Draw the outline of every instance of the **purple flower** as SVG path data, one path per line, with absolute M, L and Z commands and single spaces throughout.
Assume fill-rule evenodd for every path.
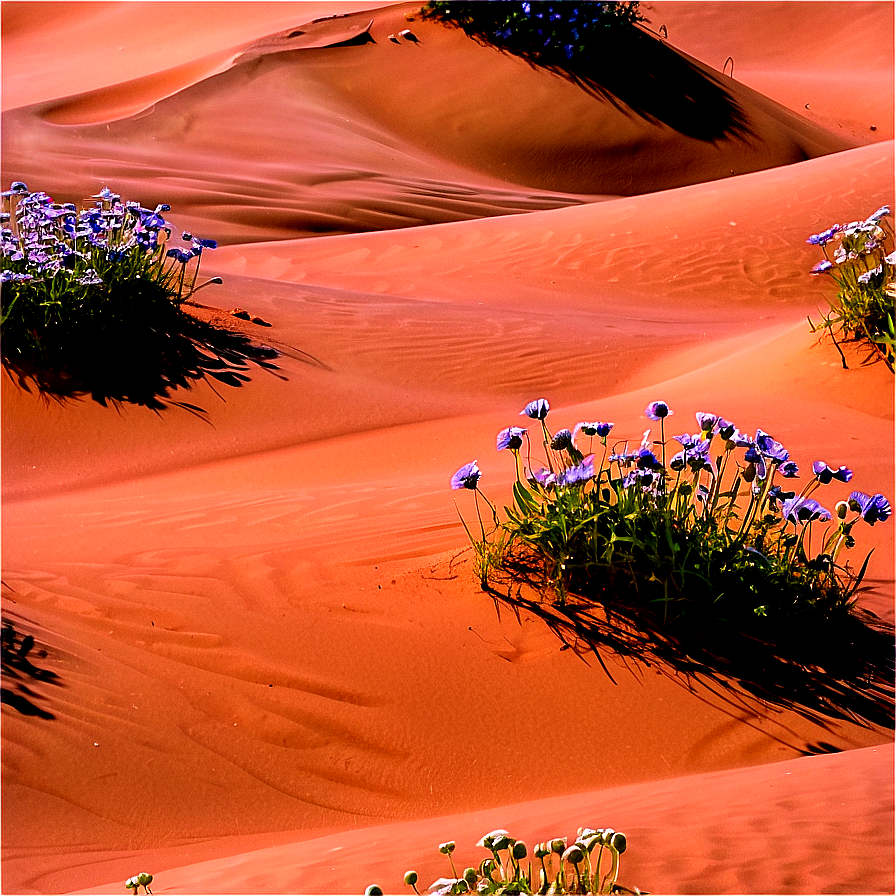
M 850 494 L 849 502 L 852 509 L 860 512 L 863 519 L 871 525 L 879 521 L 885 521 L 891 514 L 892 510 L 888 500 L 880 493 L 870 496 L 861 492 L 855 491 Z
M 602 438 L 606 438 L 614 425 L 613 423 L 597 422 L 579 422 L 575 428 L 576 432 L 581 431 L 586 435 L 592 437 L 596 435 Z
M 592 480 L 594 473 L 594 456 L 590 455 L 577 464 L 561 472 L 557 478 L 557 482 L 562 485 L 571 485 Z
M 473 490 L 477 489 L 481 473 L 476 461 L 473 461 L 460 468 L 451 478 L 451 489 L 469 489 Z
M 783 501 L 781 510 L 783 517 L 787 520 L 795 524 L 799 522 L 810 522 L 816 519 L 831 520 L 831 513 L 812 499 L 796 496 Z
M 799 476 L 799 469 L 797 464 L 793 460 L 788 460 L 780 464 L 779 471 L 780 475 L 784 478 L 795 478 Z
M 824 272 L 830 270 L 833 266 L 832 262 L 827 259 L 817 263 L 811 268 L 810 273 L 813 274 L 819 274 Z
M 643 469 L 636 469 L 629 472 L 622 480 L 622 487 L 627 489 L 633 486 L 639 486 L 643 488 L 649 488 L 654 482 L 656 475 L 654 471 Z
M 554 474 L 545 468 L 542 468 L 537 471 L 529 471 L 527 478 L 530 481 L 539 484 L 544 488 L 548 488 L 554 484 L 556 478 Z
M 548 414 L 550 406 L 546 399 L 537 399 L 527 404 L 523 411 L 519 414 L 527 416 L 533 419 L 544 420 Z
M 866 219 L 865 224 L 878 224 L 883 217 L 890 215 L 891 211 L 888 205 L 884 205 Z
M 769 503 L 772 509 L 777 509 L 778 502 L 782 502 L 791 499 L 795 497 L 795 492 L 791 491 L 784 491 L 779 485 L 775 485 L 769 490 L 768 497 Z M 754 494 L 762 490 L 754 488 Z
M 813 462 L 813 471 L 816 478 L 823 484 L 828 484 L 833 478 L 843 482 L 849 482 L 853 475 L 852 471 L 844 466 L 840 466 L 838 470 L 834 470 L 823 461 L 819 460 Z
M 21 273 L 8 270 L 3 270 L 0 274 L 0 282 L 26 282 L 34 279 L 33 275 L 25 273 Z
M 661 401 L 654 401 L 645 410 L 645 414 L 649 419 L 657 421 L 669 416 L 673 413 L 665 402 Z
M 842 229 L 842 225 L 835 224 L 827 230 L 820 233 L 814 234 L 807 239 L 808 244 L 824 246 L 828 242 Z
M 176 259 L 179 263 L 184 264 L 190 261 L 193 256 L 192 252 L 188 250 L 177 248 L 172 248 L 167 251 L 166 256 Z
M 518 450 L 522 445 L 522 436 L 526 433 L 526 429 L 512 426 L 501 431 L 498 435 L 496 444 L 497 450 L 509 449 L 513 451 Z
M 695 416 L 702 432 L 707 433 L 712 431 L 720 419 L 717 415 L 701 412 L 697 412 Z
M 638 469 L 645 470 L 655 470 L 661 468 L 661 464 L 653 452 L 646 448 L 641 448 L 635 457 Z

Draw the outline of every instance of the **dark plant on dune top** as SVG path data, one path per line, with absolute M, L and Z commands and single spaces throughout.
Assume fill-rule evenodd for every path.
M 421 15 L 461 29 L 475 41 L 521 58 L 533 66 L 549 70 L 620 108 L 652 121 L 661 122 L 692 138 L 709 141 L 748 134 L 746 118 L 719 78 L 713 77 L 642 27 L 647 20 L 640 11 L 638 2 L 521 2 L 457 2 L 453 0 L 432 0 L 422 10 Z
M 217 244 L 183 232 L 181 246 L 170 246 L 171 228 L 162 216 L 168 205 L 147 209 L 104 188 L 91 208 L 78 209 L 73 203 L 59 204 L 44 192 L 30 192 L 23 183 L 15 183 L 3 195 L 0 241 L 2 297 L 2 350 L 4 366 L 17 374 L 23 387 L 34 381 L 43 392 L 58 396 L 92 395 L 97 401 L 128 401 L 159 409 L 165 407 L 170 391 L 207 376 L 234 386 L 244 381 L 248 360 L 267 366 L 277 352 L 254 344 L 242 334 L 220 329 L 184 311 L 184 305 L 203 287 L 221 278 L 198 283 L 201 256 Z M 202 410 L 183 402 L 170 402 L 197 412 Z
M 689 671 L 719 670 L 754 681 L 753 692 L 783 702 L 816 702 L 812 712 L 836 714 L 846 697 L 833 680 L 862 680 L 865 694 L 852 702 L 851 713 L 886 724 L 892 715 L 892 642 L 885 626 L 864 626 L 856 601 L 870 553 L 855 571 L 844 557 L 855 544 L 855 527 L 887 521 L 892 509 L 884 495 L 851 491 L 829 509 L 820 502 L 822 490 L 851 481 L 852 470 L 816 459 L 802 489 L 794 482 L 801 472 L 785 447 L 760 428 L 751 436 L 716 414 L 697 413 L 698 431 L 665 438 L 671 410 L 664 401 L 653 402 L 644 413 L 659 425 L 660 438 L 653 440 L 648 429 L 638 445 L 608 442 L 614 423 L 593 421 L 551 433 L 547 427 L 548 401 L 539 398 L 521 412 L 536 423 L 532 428 L 510 426 L 498 435 L 496 448 L 512 453 L 516 470 L 512 505 L 504 508 L 504 520 L 479 487 L 481 473 L 475 461 L 460 468 L 451 479 L 452 488 L 472 490 L 478 519 L 475 532 L 464 523 L 475 550 L 475 567 L 483 588 L 503 597 L 498 585 L 528 584 L 551 599 L 529 599 L 520 589 L 506 588 L 507 601 L 544 615 L 562 638 L 583 641 L 587 649 L 610 648 L 624 656 L 661 658 Z M 789 693 L 810 681 L 798 670 L 812 669 L 812 693 Z
M 891 212 L 889 206 L 882 206 L 865 220 L 833 225 L 825 231 L 811 235 L 806 242 L 822 248 L 824 259 L 812 268 L 812 274 L 830 276 L 837 285 L 836 299 L 830 302 L 830 311 L 823 315 L 821 323 L 812 325 L 814 331 L 823 330 L 829 333 L 841 357 L 843 368 L 848 366 L 835 336 L 863 341 L 871 350 L 871 357 L 881 359 L 892 372 L 896 361 L 896 328 L 894 324 L 894 299 L 896 295 L 896 255 L 893 229 L 888 220 Z

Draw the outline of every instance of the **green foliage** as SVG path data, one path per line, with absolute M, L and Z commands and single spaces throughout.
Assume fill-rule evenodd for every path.
M 894 326 L 894 311 L 896 258 L 889 206 L 883 206 L 866 220 L 834 225 L 826 231 L 810 236 L 807 241 L 822 248 L 825 259 L 814 266 L 811 273 L 830 276 L 837 286 L 836 300 L 830 302 L 830 311 L 824 314 L 820 323 L 812 324 L 813 331 L 823 330 L 829 333 L 840 354 L 845 369 L 846 361 L 836 339 L 835 332 L 845 339 L 858 339 L 869 345 L 873 356 L 880 357 L 892 372 L 896 361 L 896 330 Z
M 489 557 L 478 569 L 484 585 L 497 568 L 537 580 L 553 591 L 555 603 L 562 606 L 571 593 L 612 610 L 647 611 L 658 624 L 673 629 L 751 632 L 766 638 L 804 618 L 840 619 L 851 610 L 868 560 L 856 573 L 843 559 L 843 552 L 855 544 L 853 529 L 860 520 L 872 525 L 888 518 L 892 510 L 885 496 L 853 492 L 830 512 L 811 496 L 832 481 L 849 482 L 853 472 L 815 461 L 810 479 L 799 492 L 786 487 L 800 472 L 786 449 L 761 429 L 749 437 L 718 415 L 698 413 L 700 432 L 665 441 L 665 420 L 672 413 L 664 402 L 653 402 L 644 413 L 660 423 L 660 438 L 652 441 L 648 431 L 637 450 L 618 442 L 611 453 L 607 437 L 614 424 L 586 423 L 551 434 L 545 422 L 549 405 L 541 398 L 523 412 L 540 422 L 540 431 L 511 427 L 499 434 L 497 447 L 512 452 L 517 470 L 512 502 L 488 532 L 480 516 L 481 539 L 472 538 L 479 557 Z M 451 486 L 479 493 L 479 471 L 475 464 L 460 468 Z M 590 453 L 596 438 L 602 455 L 599 463 L 576 446 L 585 435 Z M 535 471 L 532 454 L 541 444 L 543 467 Z
M 494 894 L 600 894 L 620 893 L 641 894 L 641 890 L 626 888 L 617 883 L 621 855 L 626 849 L 627 843 L 625 835 L 612 829 L 579 828 L 574 844 L 568 845 L 565 837 L 536 844 L 531 857 L 525 843 L 515 839 L 502 829 L 490 832 L 477 844 L 489 853 L 476 867 L 468 867 L 459 876 L 453 857 L 456 844 L 450 841 L 439 845 L 439 852 L 448 857 L 452 876 L 436 880 L 427 890 L 435 896 L 450 896 L 467 893 Z M 404 874 L 404 882 L 418 895 L 418 875 L 414 870 Z

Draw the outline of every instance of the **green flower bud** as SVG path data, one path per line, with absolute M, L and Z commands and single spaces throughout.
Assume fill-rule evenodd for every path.
M 552 852 L 560 855 L 565 851 L 566 847 L 566 838 L 558 838 L 551 841 L 550 846 Z
M 594 849 L 601 841 L 601 834 L 595 831 L 592 835 L 580 842 L 580 845 L 590 853 L 592 853 Z
M 563 854 L 562 859 L 570 862 L 575 865 L 581 864 L 584 860 L 584 854 L 581 848 L 576 844 L 572 844 Z
M 547 844 L 543 842 L 539 842 L 534 849 L 534 854 L 537 858 L 542 859 L 546 857 L 551 854 L 551 851 Z
M 132 877 L 125 882 L 125 887 L 135 889 L 139 886 L 138 885 L 136 878 Z
M 145 886 L 149 885 L 153 879 L 153 875 L 148 873 L 142 873 L 137 876 L 137 881 L 139 885 Z
M 513 858 L 518 861 L 526 858 L 527 854 L 527 848 L 524 842 L 518 841 L 512 845 L 511 853 Z
M 620 832 L 615 832 L 609 840 L 609 845 L 616 850 L 620 854 L 624 852 L 627 846 L 626 836 Z
M 835 506 L 835 510 L 837 518 L 841 520 L 845 519 L 846 516 L 849 510 L 849 504 L 845 501 L 839 501 Z
M 439 846 L 439 852 L 446 855 L 451 855 L 456 847 L 456 843 L 453 841 L 449 841 L 444 843 Z
M 414 886 L 418 881 L 418 875 L 416 871 L 410 870 L 405 873 L 404 878 L 404 883 L 409 886 Z
M 506 849 L 510 849 L 516 841 L 512 838 L 505 834 L 503 834 L 494 839 L 491 848 L 496 851 Z
M 366 888 L 365 892 L 365 896 L 383 896 L 383 890 L 379 886 L 375 885 L 371 885 Z
M 476 883 L 478 879 L 478 875 L 476 869 L 469 867 L 464 870 L 463 877 L 464 881 L 472 888 Z

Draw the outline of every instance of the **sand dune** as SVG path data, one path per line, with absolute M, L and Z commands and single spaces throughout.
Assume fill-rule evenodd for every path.
M 702 409 L 775 434 L 806 469 L 818 456 L 854 468 L 855 482 L 828 490 L 835 501 L 854 487 L 893 495 L 893 376 L 848 347 L 849 370 L 809 329 L 832 289 L 806 272 L 819 257 L 806 235 L 893 202 L 892 4 L 655 2 L 647 12 L 691 72 L 731 94 L 748 129 L 704 142 L 428 22 L 406 20 L 416 6 L 363 3 L 3 3 L 3 177 L 77 201 L 106 185 L 147 204 L 170 202 L 175 225 L 222 241 L 202 264 L 225 281 L 198 294 L 196 313 L 278 349 L 274 370 L 250 364 L 242 387 L 206 381 L 168 396 L 166 409 L 47 398 L 8 374 L 3 377 L 3 618 L 35 638 L 32 677 L 4 675 L 2 840 L 4 893 L 119 892 L 130 874 L 152 871 L 154 893 L 360 892 L 372 881 L 396 893 L 409 866 L 427 883 L 449 871 L 435 846 L 452 838 L 465 858 L 485 831 L 502 826 L 530 842 L 592 824 L 626 831 L 623 881 L 654 892 L 737 893 L 893 892 L 893 725 L 763 702 L 743 683 L 685 678 L 669 667 L 576 655 L 530 612 L 517 618 L 478 589 L 458 512 L 473 519 L 469 493 L 451 493 L 447 480 L 461 464 L 478 457 L 488 495 L 508 501 L 514 470 L 492 446 L 530 398 L 548 396 L 557 425 L 612 418 L 620 437 L 640 441 L 649 400 L 668 400 L 683 431 Z M 893 521 L 862 530 L 857 556 L 873 549 L 861 606 L 893 622 Z M 226 312 L 240 306 L 271 326 L 240 321 Z M 100 32 L 112 49 L 97 57 L 90 37 Z M 388 40 L 410 26 L 419 42 Z M 831 28 L 835 7 L 853 29 Z M 735 79 L 720 71 L 733 55 Z

